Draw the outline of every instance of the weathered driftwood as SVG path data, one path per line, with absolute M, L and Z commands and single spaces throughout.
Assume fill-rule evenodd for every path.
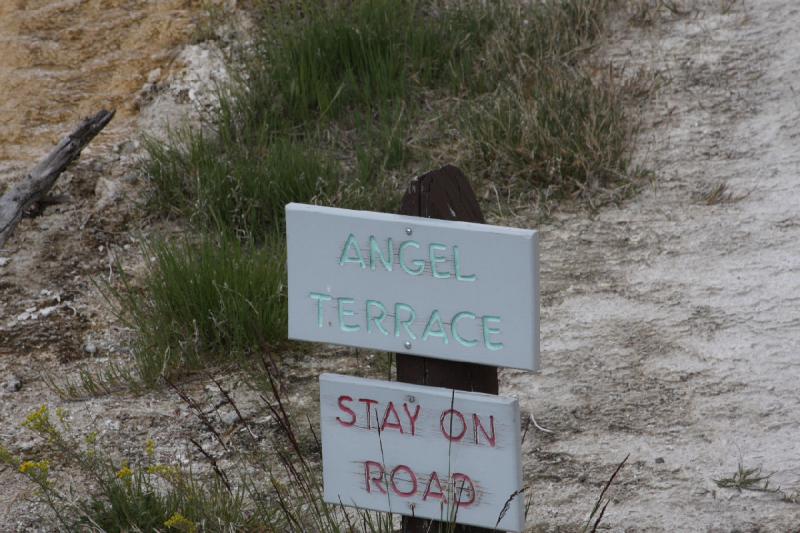
M 113 118 L 115 111 L 102 110 L 95 115 L 87 118 L 71 133 L 63 139 L 59 143 L 44 159 L 37 164 L 23 180 L 13 186 L 0 197 L 0 248 L 2 248 L 22 217 L 25 210 L 29 208 L 33 203 L 43 199 L 54 184 L 59 175 L 79 156 L 82 150 Z

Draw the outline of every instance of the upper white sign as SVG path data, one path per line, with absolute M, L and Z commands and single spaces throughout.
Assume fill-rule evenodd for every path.
M 538 369 L 539 339 L 538 235 L 536 231 L 464 222 L 444 221 L 417 217 L 296 204 L 286 206 L 288 253 L 289 338 L 346 345 L 489 365 L 534 370 Z

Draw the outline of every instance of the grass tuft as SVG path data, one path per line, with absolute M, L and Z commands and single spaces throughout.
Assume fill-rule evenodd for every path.
M 578 199 L 594 206 L 618 197 L 639 174 L 630 168 L 630 152 L 635 126 L 625 108 L 627 85 L 619 83 L 613 70 L 594 72 L 586 58 L 603 29 L 610 0 L 545 0 L 522 5 L 517 2 L 361 0 L 355 2 L 287 3 L 273 7 L 233 77 L 239 81 L 220 92 L 220 109 L 203 131 L 184 130 L 173 133 L 168 142 L 149 141 L 146 169 L 153 185 L 152 206 L 158 212 L 188 220 L 203 233 L 234 235 L 241 244 L 223 244 L 240 263 L 261 262 L 254 272 L 239 272 L 242 279 L 268 279 L 270 295 L 285 274 L 277 258 L 283 248 L 284 204 L 293 201 L 393 212 L 410 178 L 445 163 L 456 163 L 474 178 L 478 193 L 492 191 L 518 206 L 526 202 L 540 206 L 542 199 Z M 244 353 L 261 343 L 283 338 L 276 320 L 245 316 L 255 291 L 249 283 L 224 298 L 209 273 L 226 280 L 235 270 L 225 253 L 215 255 L 205 237 L 195 250 L 156 244 L 152 254 L 156 259 L 141 292 L 116 299 L 141 337 L 136 353 L 139 371 L 153 384 L 159 372 L 192 369 L 225 356 L 223 352 Z
M 552 66 L 547 66 L 530 73 L 514 87 L 506 87 L 481 99 L 466 114 L 464 130 L 469 132 L 466 167 L 485 176 L 488 182 L 501 185 L 518 194 L 528 191 L 545 191 L 549 197 L 580 197 L 590 201 L 603 191 L 612 188 L 626 177 L 630 163 L 629 147 L 632 130 L 622 106 L 622 95 L 618 87 L 612 83 L 598 86 L 586 75 L 576 71 L 565 72 Z
M 710 187 L 705 191 L 701 193 L 701 201 L 707 205 L 715 205 L 736 203 L 746 198 L 750 193 L 738 194 L 731 191 L 727 183 L 723 182 L 719 182 Z
M 138 334 L 134 349 L 136 374 L 145 384 L 154 385 L 162 377 L 199 369 L 208 365 L 234 360 L 280 342 L 287 337 L 287 315 L 285 285 L 285 250 L 280 240 L 274 239 L 259 246 L 241 243 L 238 239 L 222 235 L 206 236 L 199 243 L 157 241 L 145 246 L 143 253 L 150 259 L 149 268 L 143 287 L 136 289 L 127 281 L 122 289 L 108 291 L 109 295 L 119 314 Z
M 735 488 L 738 492 L 747 491 L 765 492 L 776 493 L 781 492 L 780 487 L 769 487 L 769 480 L 773 474 L 764 474 L 761 467 L 747 468 L 740 462 L 736 471 L 732 476 L 713 480 L 718 487 L 723 488 Z
M 348 110 L 381 108 L 386 102 L 408 100 L 416 89 L 442 87 L 458 92 L 470 73 L 487 34 L 491 33 L 496 21 L 492 8 L 473 3 L 448 5 L 442 3 L 387 0 L 364 0 L 353 3 L 324 3 L 315 6 L 306 3 L 300 11 L 283 11 L 274 24 L 267 27 L 267 36 L 261 43 L 249 95 L 243 102 L 248 108 L 265 109 L 272 120 L 285 128 L 321 119 L 339 117 Z
M 269 234 L 282 230 L 284 205 L 290 201 L 311 202 L 320 197 L 324 198 L 336 183 L 335 168 L 310 147 L 283 138 L 260 147 L 239 145 L 233 139 L 229 142 L 213 141 L 203 132 L 183 131 L 173 135 L 173 144 L 164 145 L 154 140 L 148 141 L 147 146 L 150 156 L 147 166 L 147 171 L 157 192 L 153 200 L 154 206 L 160 211 L 186 217 L 202 227 L 247 234 L 262 240 Z

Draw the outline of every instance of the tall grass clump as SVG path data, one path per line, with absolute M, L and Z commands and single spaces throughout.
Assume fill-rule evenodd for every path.
M 258 234 L 281 224 L 282 210 L 276 207 L 289 200 L 382 210 L 403 191 L 408 179 L 441 163 L 463 164 L 477 180 L 476 187 L 522 184 L 533 194 L 571 196 L 579 188 L 589 200 L 596 182 L 610 187 L 629 179 L 628 159 L 634 130 L 614 76 L 596 76 L 586 59 L 602 29 L 611 0 L 547 0 L 532 3 L 463 1 L 360 0 L 353 2 L 310 2 L 279 5 L 269 12 L 253 46 L 234 68 L 238 82 L 220 92 L 219 111 L 203 132 L 177 132 L 167 144 L 150 142 L 147 172 L 152 177 L 154 205 L 161 211 L 181 214 L 204 228 L 219 227 Z
M 172 146 L 150 140 L 147 145 L 150 155 L 148 172 L 157 193 L 152 201 L 160 211 L 188 218 L 202 228 L 248 235 L 260 240 L 271 234 L 282 231 L 284 206 L 291 201 L 311 202 L 318 198 L 325 200 L 335 185 L 336 171 L 332 164 L 310 147 L 282 138 L 260 145 L 247 145 L 210 138 L 202 132 L 184 131 L 175 134 Z
M 337 117 L 343 112 L 354 108 L 367 109 L 380 107 L 388 101 L 413 98 L 415 89 L 443 87 L 457 91 L 471 72 L 486 35 L 490 33 L 495 21 L 489 10 L 476 4 L 469 7 L 428 2 L 385 0 L 367 0 L 351 3 L 328 3 L 309 8 L 300 16 L 293 15 L 268 28 L 276 37 L 266 39 L 258 53 L 265 59 L 262 83 L 281 98 L 268 107 L 273 115 L 284 119 L 289 126 L 326 117 Z M 257 99 L 246 104 L 258 104 L 265 93 L 250 91 Z
M 146 145 L 150 156 L 145 168 L 153 183 L 153 205 L 160 211 L 186 216 L 203 228 L 224 226 L 257 234 L 274 221 L 272 206 L 288 201 L 319 201 L 345 206 L 377 203 L 396 190 L 388 191 L 380 174 L 387 169 L 400 169 L 407 160 L 407 134 L 411 116 L 416 114 L 422 89 L 444 86 L 457 93 L 472 69 L 494 21 L 483 9 L 449 8 L 442 10 L 414 2 L 387 0 L 362 0 L 352 4 L 328 3 L 278 7 L 265 26 L 256 45 L 242 60 L 238 83 L 220 92 L 220 111 L 204 132 L 177 130 L 167 143 L 153 140 Z
M 225 235 L 207 235 L 198 242 L 181 241 L 177 242 L 155 241 L 145 245 L 143 252 L 150 262 L 142 287 L 136 288 L 128 284 L 111 292 L 110 296 L 119 314 L 137 333 L 134 349 L 136 374 L 145 384 L 154 385 L 162 377 L 198 369 L 210 364 L 229 361 L 272 346 L 286 338 L 287 326 L 287 308 L 285 288 L 285 247 L 280 239 L 275 238 L 256 246 Z
M 491 191 L 518 205 L 548 199 L 578 199 L 595 206 L 627 189 L 636 172 L 629 167 L 635 123 L 626 110 L 625 88 L 612 70 L 593 68 L 588 55 L 602 31 L 611 0 L 473 1 L 358 0 L 278 3 L 264 16 L 252 46 L 231 67 L 236 81 L 220 91 L 219 109 L 202 129 L 175 131 L 166 142 L 149 141 L 145 171 L 150 178 L 154 211 L 182 218 L 200 233 L 233 235 L 245 245 L 232 256 L 255 254 L 263 265 L 243 277 L 267 276 L 279 291 L 283 267 L 262 254 L 282 253 L 283 205 L 292 201 L 393 212 L 410 178 L 449 162 L 463 167 L 482 198 Z M 244 315 L 252 300 L 246 291 L 227 291 L 224 302 L 213 284 L 198 280 L 206 289 L 198 291 L 189 279 L 208 271 L 206 244 L 201 254 L 163 247 L 139 297 L 119 300 L 141 334 L 139 365 L 152 382 L 161 363 L 163 372 L 185 366 L 192 369 L 208 359 L 199 353 L 245 352 L 255 344 L 283 339 L 278 327 Z M 165 267 L 180 256 L 181 276 Z

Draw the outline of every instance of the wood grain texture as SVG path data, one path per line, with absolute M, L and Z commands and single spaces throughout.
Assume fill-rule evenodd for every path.
M 464 174 L 456 166 L 448 165 L 414 179 L 410 184 L 401 202 L 400 214 L 439 219 L 486 223 L 473 190 Z M 498 394 L 497 368 L 483 365 L 447 361 L 401 353 L 396 353 L 397 380 L 406 383 L 443 387 L 459 390 Z M 451 531 L 446 524 L 430 520 L 402 517 L 402 533 L 427 533 L 439 531 Z M 489 533 L 490 529 L 459 525 L 455 527 L 454 533 Z
M 52 187 L 59 176 L 74 160 L 78 158 L 82 150 L 113 118 L 115 111 L 102 110 L 96 114 L 82 121 L 77 128 L 66 137 L 18 183 L 14 185 L 0 197 L 0 248 L 4 245 L 20 221 L 25 210 L 38 200 L 42 199 Z

